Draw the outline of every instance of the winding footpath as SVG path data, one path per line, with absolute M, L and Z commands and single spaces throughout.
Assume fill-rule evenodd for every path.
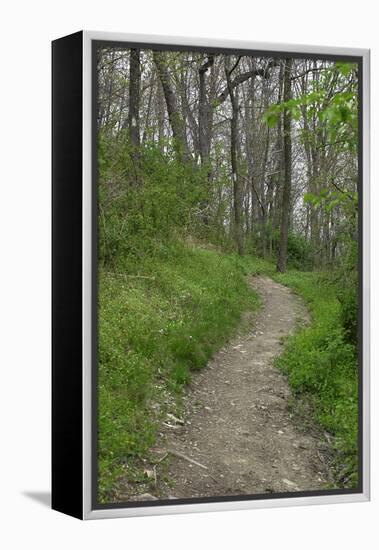
M 295 425 L 288 409 L 288 403 L 291 393 L 286 379 L 273 365 L 273 359 L 282 352 L 282 338 L 293 332 L 299 323 L 303 324 L 309 322 L 309 316 L 302 300 L 287 288 L 266 277 L 255 277 L 250 283 L 261 296 L 262 306 L 255 318 L 248 321 L 251 327 L 247 334 L 238 336 L 215 355 L 206 368 L 194 375 L 191 385 L 184 398 L 185 406 L 184 423 L 172 421 L 165 429 L 159 454 L 170 455 L 168 470 L 165 476 L 158 476 L 156 494 L 157 498 L 181 498 L 246 494 L 261 494 L 323 489 L 328 481 L 328 470 L 323 455 L 325 444 L 315 431 L 303 433 Z

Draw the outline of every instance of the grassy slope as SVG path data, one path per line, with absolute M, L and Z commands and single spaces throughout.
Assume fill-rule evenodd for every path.
M 244 275 L 255 272 L 265 264 L 258 260 L 244 259 L 207 250 L 179 246 L 168 249 L 157 258 L 144 261 L 123 274 L 100 272 L 99 341 L 99 498 L 105 501 L 110 498 L 114 481 L 123 471 L 122 463 L 127 461 L 130 475 L 139 477 L 138 463 L 154 442 L 159 418 L 168 403 L 177 402 L 183 385 L 189 381 L 192 370 L 202 368 L 216 349 L 220 348 L 238 324 L 244 310 L 258 308 L 258 299 L 248 286 Z
M 340 318 L 340 305 L 336 297 L 336 289 L 323 277 L 315 273 L 304 273 L 295 271 L 273 277 L 279 282 L 292 288 L 304 298 L 312 314 L 312 323 L 287 340 L 284 352 L 277 360 L 277 364 L 288 376 L 289 382 L 294 394 L 301 399 L 295 400 L 295 409 L 305 408 L 306 414 L 311 414 L 322 427 L 334 436 L 334 461 L 336 482 L 338 486 L 356 487 L 357 481 L 358 397 L 357 362 L 355 348 L 345 340 Z
M 257 308 L 258 297 L 248 288 L 245 275 L 259 273 L 269 275 L 298 292 L 307 302 L 312 315 L 312 324 L 287 340 L 283 354 L 277 361 L 278 366 L 287 374 L 298 404 L 305 404 L 318 423 L 335 437 L 335 465 L 339 485 L 354 486 L 357 480 L 357 394 L 356 359 L 354 349 L 344 341 L 335 289 L 315 274 L 295 271 L 277 276 L 273 265 L 261 260 L 222 254 L 213 251 L 179 246 L 162 250 L 157 258 L 145 259 L 122 274 L 100 271 L 99 400 L 99 500 L 109 501 L 116 478 L 123 472 L 123 462 L 128 462 L 130 479 L 140 479 L 143 474 L 139 462 L 154 442 L 160 417 L 169 406 L 171 410 L 179 403 L 181 389 L 190 379 L 192 370 L 202 368 L 216 349 L 220 348 L 238 324 L 244 310 Z

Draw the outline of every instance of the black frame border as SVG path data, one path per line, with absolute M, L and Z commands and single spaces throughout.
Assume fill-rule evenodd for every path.
M 83 95 L 83 31 L 52 41 L 52 458 L 52 508 L 80 519 L 83 517 L 83 416 L 82 353 L 83 349 L 82 334 L 82 217 L 82 179 Z

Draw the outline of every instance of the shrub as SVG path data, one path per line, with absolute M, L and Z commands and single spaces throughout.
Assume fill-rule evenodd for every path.
M 334 436 L 334 455 L 336 482 L 338 486 L 356 487 L 358 479 L 357 469 L 358 459 L 358 383 L 357 356 L 354 342 L 347 340 L 341 314 L 342 309 L 337 297 L 338 289 L 326 278 L 314 273 L 289 272 L 274 277 L 280 282 L 288 285 L 298 292 L 308 302 L 312 316 L 312 324 L 288 339 L 283 353 L 277 360 L 278 367 L 288 375 L 289 382 L 294 392 L 301 400 L 305 400 L 313 411 L 314 416 L 320 425 Z
M 287 261 L 289 269 L 297 269 L 305 271 L 312 269 L 313 261 L 313 248 L 310 242 L 304 237 L 295 233 L 291 232 L 288 234 L 287 255 Z M 278 230 L 272 231 L 268 226 L 267 233 L 267 240 L 271 239 L 274 253 L 277 257 L 279 250 L 280 235 Z

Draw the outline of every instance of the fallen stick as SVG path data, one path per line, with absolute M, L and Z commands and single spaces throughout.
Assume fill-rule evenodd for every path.
M 154 482 L 156 486 L 157 484 L 157 474 L 156 469 L 159 464 L 164 460 L 167 458 L 168 454 L 167 452 L 164 456 L 159 459 L 159 461 L 153 466 Z
M 144 279 L 155 280 L 155 278 L 154 276 L 134 275 L 124 273 L 120 273 L 116 272 L 105 271 L 104 273 L 107 275 L 112 276 L 117 276 L 127 278 L 137 278 Z
M 207 470 L 208 468 L 208 467 L 200 463 L 181 453 L 173 450 L 168 450 L 168 452 L 177 457 L 187 461 L 199 467 Z
M 206 474 L 207 476 L 211 478 L 214 482 L 218 483 L 218 481 L 214 476 L 210 474 Z
M 159 465 L 164 460 L 168 457 L 168 453 L 167 453 L 162 457 L 155 463 L 155 467 Z

